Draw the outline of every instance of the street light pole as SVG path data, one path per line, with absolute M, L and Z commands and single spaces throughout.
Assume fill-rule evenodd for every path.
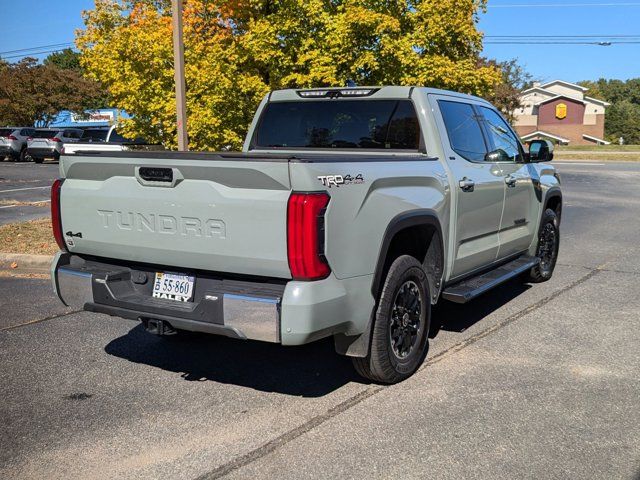
M 183 6 L 183 0 L 172 0 L 173 45 L 174 55 L 174 71 L 177 115 L 178 150 L 183 151 L 188 151 L 187 120 L 185 86 L 183 28 L 182 22 Z

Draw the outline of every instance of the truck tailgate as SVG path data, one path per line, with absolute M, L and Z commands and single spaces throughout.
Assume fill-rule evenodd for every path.
M 61 192 L 62 229 L 70 252 L 179 268 L 290 278 L 287 256 L 287 204 L 290 193 L 288 162 L 281 159 L 267 160 L 254 158 L 229 160 L 219 157 L 194 154 L 180 158 L 167 155 L 121 156 L 95 155 L 62 156 L 60 172 L 65 179 Z

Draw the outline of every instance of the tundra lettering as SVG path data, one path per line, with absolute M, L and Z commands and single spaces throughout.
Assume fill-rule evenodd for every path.
M 168 215 L 155 214 L 149 213 L 114 211 L 98 209 L 97 211 L 102 220 L 102 224 L 104 228 L 111 228 L 114 226 L 121 230 L 135 230 L 141 232 L 145 231 L 151 233 L 174 234 L 180 234 L 184 236 L 209 237 L 215 237 L 221 239 L 226 239 L 226 225 L 222 220 L 214 219 L 201 220 L 195 217 L 176 217 Z

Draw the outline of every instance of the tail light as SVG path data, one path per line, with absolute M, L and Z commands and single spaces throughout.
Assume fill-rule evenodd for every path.
M 60 142 L 61 144 L 62 140 L 61 139 L 57 137 L 53 137 L 52 139 L 51 137 L 51 141 L 56 142 Z
M 63 235 L 61 219 L 60 198 L 61 189 L 64 179 L 56 179 L 52 185 L 51 194 L 51 213 L 53 234 L 57 244 L 61 250 L 67 250 Z
M 28 136 L 27 141 L 32 141 L 33 139 L 33 137 L 29 137 Z
M 315 280 L 326 278 L 331 271 L 324 255 L 324 216 L 330 197 L 325 191 L 318 193 L 292 193 L 288 202 L 287 238 L 288 260 L 292 276 L 296 280 Z
M 9 140 L 18 140 L 18 138 L 17 137 L 13 135 L 10 135 L 6 138 Z

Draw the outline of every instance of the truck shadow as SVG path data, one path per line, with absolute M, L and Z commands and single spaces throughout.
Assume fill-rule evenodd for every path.
M 186 334 L 173 337 L 158 337 L 146 332 L 142 325 L 138 325 L 123 336 L 113 340 L 105 348 L 106 353 L 137 363 L 145 364 L 180 374 L 186 381 L 212 381 L 246 387 L 261 391 L 274 392 L 303 397 L 318 397 L 326 395 L 350 382 L 365 382 L 354 372 L 350 359 L 336 354 L 332 338 L 299 347 L 288 347 L 256 341 L 245 341 L 202 334 Z
M 523 283 L 516 279 L 494 289 L 466 304 L 458 304 L 446 301 L 440 301 L 433 309 L 431 327 L 429 335 L 433 340 L 441 330 L 451 332 L 461 333 L 511 301 L 529 289 L 531 285 Z
M 283 347 L 279 345 L 253 341 L 244 341 L 202 334 L 185 334 L 172 337 L 157 337 L 146 332 L 139 324 L 125 335 L 111 341 L 105 348 L 106 353 L 133 362 L 148 365 L 178 374 L 186 381 L 211 381 L 247 387 L 257 390 L 311 398 L 324 396 L 351 382 L 367 383 L 353 371 L 350 359 L 336 354 L 334 348 L 333 340 L 329 338 L 307 345 L 296 347 Z M 516 281 L 497 288 L 469 304 L 461 305 L 443 301 L 434 309 L 430 337 L 435 338 L 441 330 L 452 332 L 463 332 L 531 287 Z

